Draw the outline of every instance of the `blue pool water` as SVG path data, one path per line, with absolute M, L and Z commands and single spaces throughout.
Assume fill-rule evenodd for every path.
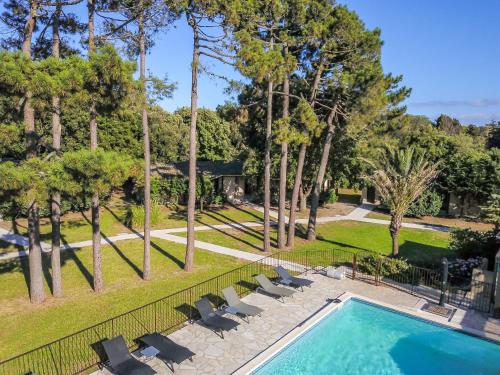
M 444 374 L 448 375 L 467 374 L 500 374 L 500 345 L 401 314 L 357 300 L 351 299 L 342 308 L 332 313 L 254 372 L 255 375 L 305 374 Z

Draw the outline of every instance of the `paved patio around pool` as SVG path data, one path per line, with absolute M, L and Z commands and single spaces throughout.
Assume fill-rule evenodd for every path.
M 322 275 L 309 273 L 303 277 L 314 280 L 313 286 L 297 292 L 293 298 L 285 298 L 285 304 L 263 294 L 254 293 L 244 298 L 245 302 L 259 306 L 265 310 L 261 317 L 250 318 L 250 324 L 235 318 L 240 324 L 237 331 L 226 332 L 224 340 L 209 329 L 197 323 L 187 325 L 169 336 L 174 341 L 189 348 L 196 354 L 192 362 L 186 361 L 180 365 L 175 365 L 175 374 L 231 374 L 260 353 L 330 304 L 329 300 L 352 294 L 367 298 L 434 321 L 449 324 L 500 341 L 500 321 L 492 319 L 481 313 L 462 310 L 457 310 L 450 321 L 449 320 L 419 310 L 427 300 L 386 286 L 376 286 L 360 281 L 347 279 L 335 280 Z M 155 358 L 146 363 L 156 370 L 158 374 L 172 374 L 171 370 L 159 359 Z M 106 369 L 94 373 L 99 375 L 110 374 Z

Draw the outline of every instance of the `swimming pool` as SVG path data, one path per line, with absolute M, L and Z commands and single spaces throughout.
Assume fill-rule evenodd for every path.
M 349 300 L 340 308 L 329 314 L 313 327 L 274 356 L 252 373 L 256 375 L 305 374 L 463 374 L 500 374 L 500 345 L 412 317 L 353 298 Z

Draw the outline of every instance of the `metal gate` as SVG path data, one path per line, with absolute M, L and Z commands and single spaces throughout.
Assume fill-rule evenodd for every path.
M 464 287 L 452 286 L 448 286 L 446 293 L 446 301 L 450 304 L 459 307 L 473 309 L 479 311 L 488 313 L 491 311 L 493 294 L 494 284 L 481 281 L 471 280 L 470 285 Z

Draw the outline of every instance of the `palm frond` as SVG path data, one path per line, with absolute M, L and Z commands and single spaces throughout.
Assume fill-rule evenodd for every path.
M 368 179 L 376 188 L 383 201 L 389 208 L 393 214 L 402 216 L 408 209 L 412 202 L 416 200 L 436 177 L 439 172 L 439 163 L 432 164 L 427 161 L 424 154 L 416 153 L 414 147 L 398 150 L 388 149 L 385 155 L 379 162 L 378 167 Z

